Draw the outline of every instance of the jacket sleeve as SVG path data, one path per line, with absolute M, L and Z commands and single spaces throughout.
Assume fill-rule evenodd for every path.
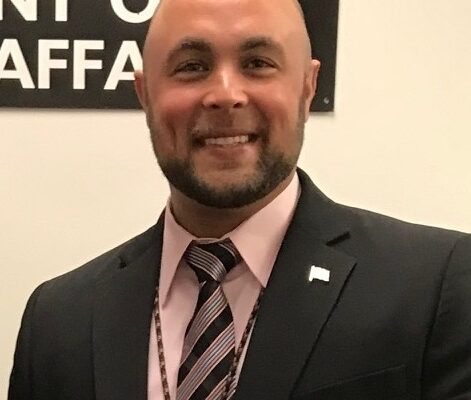
M 8 395 L 8 400 L 30 400 L 34 399 L 33 394 L 32 369 L 32 357 L 34 337 L 34 311 L 40 292 L 42 285 L 33 292 L 28 301 L 26 308 L 22 318 L 21 325 L 17 340 L 13 366 L 10 377 L 10 381 Z
M 471 236 L 467 235 L 459 239 L 450 255 L 448 266 L 443 280 L 440 298 L 434 322 L 430 334 L 424 358 L 423 379 L 423 400 L 471 400 Z

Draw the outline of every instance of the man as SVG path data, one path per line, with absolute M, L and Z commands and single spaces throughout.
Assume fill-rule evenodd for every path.
M 30 298 L 24 316 L 16 350 L 9 395 L 9 400 L 40 399 L 169 399 L 306 400 L 399 399 L 458 400 L 471 399 L 471 239 L 469 235 L 403 223 L 390 218 L 336 204 L 320 193 L 302 170 L 296 168 L 303 137 L 303 129 L 315 91 L 319 62 L 311 60 L 308 36 L 298 4 L 293 0 L 167 0 L 162 1 L 149 29 L 144 52 L 144 71 L 136 73 L 136 90 L 145 112 L 158 162 L 169 182 L 171 194 L 167 208 L 155 227 L 76 270 L 41 285 Z

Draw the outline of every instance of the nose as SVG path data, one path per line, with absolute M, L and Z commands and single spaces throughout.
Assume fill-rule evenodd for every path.
M 248 97 L 245 88 L 243 78 L 239 73 L 231 68 L 221 68 L 217 71 L 215 71 L 213 77 L 209 81 L 209 89 L 205 95 L 203 101 L 204 107 L 215 110 L 220 109 L 236 109 L 245 107 L 248 102 Z

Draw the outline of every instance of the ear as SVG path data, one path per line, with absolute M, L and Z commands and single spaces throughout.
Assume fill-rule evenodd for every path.
M 134 86 L 136 94 L 141 105 L 145 112 L 147 113 L 148 106 L 147 101 L 146 91 L 145 84 L 145 80 L 143 72 L 140 70 L 138 70 L 134 72 Z
M 308 71 L 306 75 L 305 86 L 304 90 L 306 95 L 305 102 L 305 122 L 307 121 L 310 115 L 310 107 L 314 97 L 316 93 L 317 85 L 317 81 L 321 64 L 319 60 L 312 59 L 309 64 Z

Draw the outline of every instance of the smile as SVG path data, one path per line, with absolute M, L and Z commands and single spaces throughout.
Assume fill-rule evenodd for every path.
M 201 146 L 226 146 L 244 144 L 251 142 L 255 142 L 257 139 L 257 135 L 247 134 L 246 135 L 228 136 L 215 137 L 203 138 L 197 139 L 197 143 Z
M 214 138 L 208 138 L 204 140 L 204 145 L 226 145 L 243 144 L 249 142 L 249 135 L 243 135 L 239 136 L 226 137 Z

